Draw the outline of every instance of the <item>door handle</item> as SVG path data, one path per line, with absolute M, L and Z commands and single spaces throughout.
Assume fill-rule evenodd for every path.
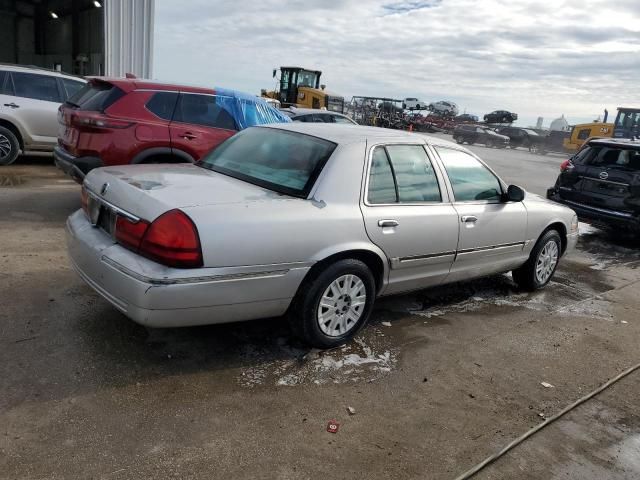
M 20 108 L 20 106 L 12 102 L 13 103 L 7 103 L 3 105 L 9 107 L 16 109 L 14 108 Z
M 378 222 L 378 226 L 381 227 L 396 227 L 400 224 L 397 220 L 391 219 L 386 219 L 384 220 L 379 220 Z
M 478 220 L 476 216 L 470 215 L 463 215 L 465 216 L 461 216 L 461 222 L 466 223 L 474 223 Z
M 189 139 L 189 140 L 197 138 L 197 135 L 195 135 L 190 132 L 186 132 L 181 135 L 180 136 L 180 137 L 185 139 Z

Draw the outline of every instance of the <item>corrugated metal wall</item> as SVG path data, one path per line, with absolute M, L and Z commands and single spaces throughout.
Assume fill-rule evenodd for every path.
M 123 76 L 127 73 L 131 73 L 141 78 L 152 78 L 152 72 L 154 14 L 155 0 L 106 0 L 104 4 L 105 14 L 105 75 L 110 76 Z

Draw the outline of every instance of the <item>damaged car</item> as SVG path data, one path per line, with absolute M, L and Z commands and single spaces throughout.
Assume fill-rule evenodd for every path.
M 468 150 L 446 140 L 392 130 L 351 125 L 292 123 L 248 128 L 230 138 L 195 164 L 134 165 L 94 169 L 84 178 L 81 208 L 67 219 L 67 242 L 71 264 L 83 280 L 126 316 L 148 327 L 174 327 L 239 321 L 286 315 L 295 334 L 309 344 L 322 349 L 347 343 L 367 322 L 376 298 L 508 271 L 522 289 L 542 289 L 551 279 L 562 256 L 576 245 L 578 223 L 574 211 L 503 182 L 486 164 Z

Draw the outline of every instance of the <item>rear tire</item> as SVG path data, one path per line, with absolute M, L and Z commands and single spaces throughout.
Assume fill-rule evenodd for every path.
M 560 235 L 556 230 L 549 230 L 540 237 L 536 243 L 527 262 L 519 268 L 512 271 L 512 276 L 517 285 L 523 290 L 532 291 L 542 288 L 550 281 L 554 274 L 560 258 L 562 245 Z
M 365 325 L 372 310 L 376 293 L 374 277 L 367 265 L 357 259 L 342 259 L 312 274 L 301 284 L 288 312 L 288 318 L 293 334 L 311 346 L 322 349 L 333 348 L 348 342 Z
M 4 166 L 12 164 L 17 158 L 19 154 L 20 146 L 18 139 L 12 131 L 4 127 L 0 126 L 0 166 Z
M 493 140 L 489 139 L 488 138 L 485 142 L 485 146 L 488 148 L 493 148 L 494 146 Z

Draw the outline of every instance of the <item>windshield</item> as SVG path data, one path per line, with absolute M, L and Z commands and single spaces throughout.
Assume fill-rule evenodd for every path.
M 315 88 L 317 75 L 315 72 L 306 71 L 302 70 L 298 72 L 297 85 L 302 86 L 311 87 Z
M 277 129 L 256 127 L 247 129 L 232 137 L 204 157 L 199 165 L 205 168 L 281 193 L 299 197 L 306 197 L 324 165 L 335 149 L 336 145 L 329 141 L 295 132 L 291 132 Z
M 538 136 L 538 133 L 533 130 L 529 129 L 524 129 L 522 130 L 526 132 L 531 136 Z

